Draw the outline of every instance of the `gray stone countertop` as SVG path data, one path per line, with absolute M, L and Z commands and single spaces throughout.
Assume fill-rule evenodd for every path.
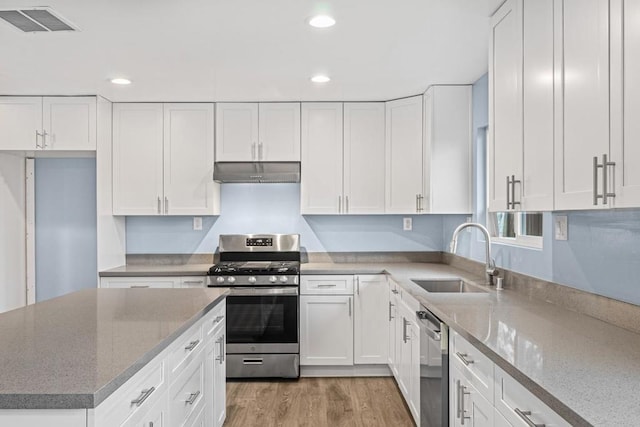
M 172 265 L 153 265 L 125 265 L 99 272 L 99 277 L 133 277 L 166 276 L 201 276 L 206 275 L 212 264 L 194 264 Z
M 531 299 L 509 289 L 498 291 L 491 287 L 486 294 L 437 294 L 429 293 L 413 283 L 410 279 L 460 277 L 477 284 L 484 282 L 484 277 L 474 277 L 463 271 L 439 264 L 386 264 L 384 269 L 393 279 L 424 306 L 477 347 L 572 425 L 619 426 L 639 425 L 640 412 L 640 335 L 582 314 L 539 300 Z M 306 267 L 306 273 L 314 271 L 312 264 Z M 318 271 L 324 271 L 325 266 L 320 266 Z M 340 266 L 341 271 L 346 271 L 344 266 Z
M 0 409 L 65 409 L 94 408 L 137 372 L 226 296 L 228 290 L 224 288 L 206 289 L 89 289 L 0 314 Z

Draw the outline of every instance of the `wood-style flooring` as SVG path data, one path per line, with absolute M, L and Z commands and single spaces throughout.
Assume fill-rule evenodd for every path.
M 227 386 L 227 412 L 224 427 L 321 427 L 325 426 L 336 427 L 405 427 L 414 427 L 412 418 L 393 379 L 389 377 L 381 378 L 301 378 L 297 381 L 228 381 Z

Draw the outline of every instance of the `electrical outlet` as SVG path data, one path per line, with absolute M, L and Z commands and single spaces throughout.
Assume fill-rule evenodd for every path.
M 412 229 L 412 218 L 403 218 L 403 230 L 406 231 L 411 231 Z
M 193 230 L 200 231 L 198 230 L 202 230 L 202 217 L 193 217 Z
M 560 240 L 564 241 L 568 240 L 568 217 L 565 215 L 558 215 L 554 217 L 554 230 L 555 240 Z

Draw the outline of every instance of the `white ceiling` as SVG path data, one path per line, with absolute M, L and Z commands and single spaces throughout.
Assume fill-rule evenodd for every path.
M 51 0 L 45 4 L 40 0 L 24 0 L 10 4 L 5 0 L 0 0 L 0 9 L 15 7 L 48 6 L 81 29 L 78 33 L 25 34 L 0 21 L 0 94 L 21 95 L 61 95 L 100 94 L 114 101 L 196 101 L 385 100 L 420 93 L 433 84 L 471 83 L 487 71 L 489 17 L 502 0 L 105 0 Z M 322 30 L 309 27 L 304 21 L 318 12 L 329 12 L 338 21 L 334 27 Z M 312 84 L 308 78 L 317 73 L 325 73 L 332 77 L 330 84 Z M 107 80 L 122 75 L 134 80 L 131 86 L 115 87 Z

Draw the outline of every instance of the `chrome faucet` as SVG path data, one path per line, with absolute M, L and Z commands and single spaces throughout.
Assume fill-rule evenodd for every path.
M 491 241 L 489 232 L 484 226 L 478 223 L 463 223 L 454 230 L 450 246 L 450 251 L 453 255 L 456 252 L 458 236 L 461 230 L 470 227 L 478 228 L 484 235 L 485 239 L 486 253 L 486 267 L 485 271 L 487 283 L 489 286 L 493 285 L 493 277 L 498 275 L 498 271 L 495 266 L 495 263 L 491 256 Z

